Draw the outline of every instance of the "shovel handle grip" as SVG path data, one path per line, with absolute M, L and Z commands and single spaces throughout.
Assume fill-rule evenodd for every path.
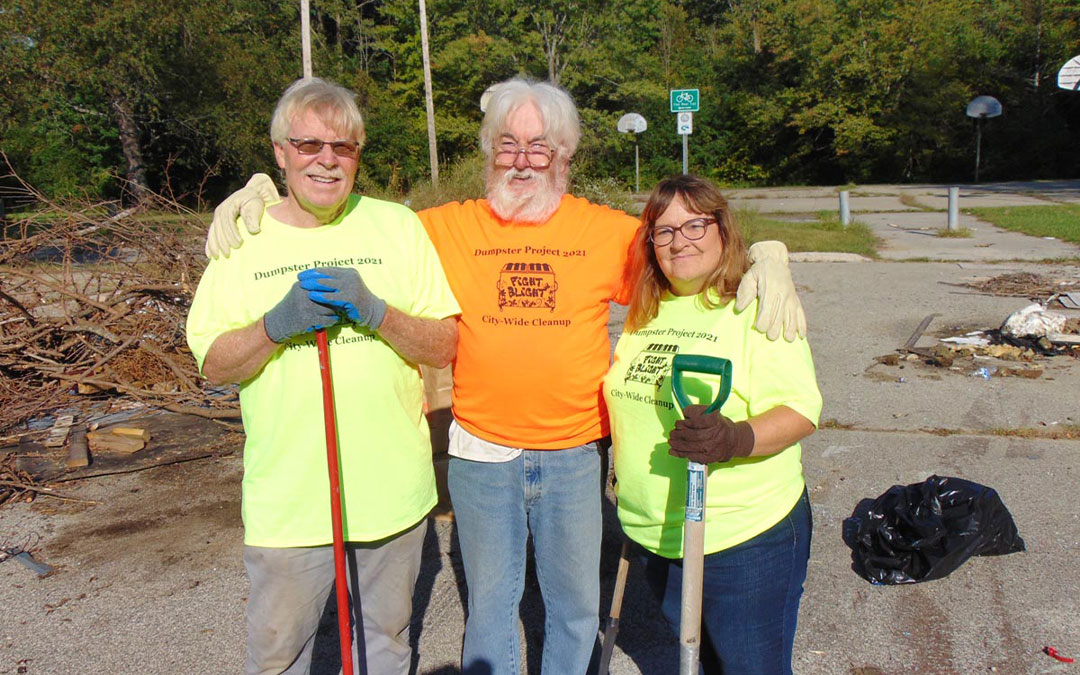
M 676 354 L 672 362 L 672 376 L 671 381 L 673 394 L 680 408 L 684 409 L 692 403 L 687 396 L 683 388 L 682 376 L 684 372 L 692 372 L 717 375 L 721 376 L 720 389 L 714 401 L 708 407 L 705 413 L 710 413 L 719 409 L 727 399 L 730 394 L 731 387 L 732 365 L 730 360 L 722 358 L 703 355 L 683 354 Z

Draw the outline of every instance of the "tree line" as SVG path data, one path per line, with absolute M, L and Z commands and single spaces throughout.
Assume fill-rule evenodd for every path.
M 702 101 L 689 142 L 691 170 L 723 183 L 740 185 L 971 181 L 975 151 L 975 123 L 963 111 L 977 94 L 999 99 L 1005 114 L 983 124 L 981 180 L 1075 177 L 1080 166 L 1080 93 L 1058 89 L 1055 73 L 1080 50 L 1080 4 L 1068 0 L 428 0 L 438 155 L 444 167 L 476 160 L 480 96 L 489 85 L 515 75 L 550 80 L 569 90 L 580 108 L 584 136 L 574 165 L 577 176 L 611 177 L 632 188 L 634 141 L 640 142 L 643 187 L 681 169 L 681 145 L 668 104 L 669 89 L 697 87 Z M 256 171 L 274 168 L 267 127 L 275 98 L 301 72 L 299 2 L 293 0 L 0 0 L 0 146 L 13 172 L 48 195 L 138 199 L 142 190 L 168 191 L 183 200 L 217 199 Z M 429 174 L 418 12 L 416 0 L 312 0 L 313 70 L 358 92 L 369 129 L 359 182 L 401 195 Z M 628 111 L 643 114 L 650 127 L 637 138 L 616 132 L 616 120 Z

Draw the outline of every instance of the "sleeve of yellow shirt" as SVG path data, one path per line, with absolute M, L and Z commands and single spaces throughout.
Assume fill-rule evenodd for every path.
M 236 276 L 241 265 L 227 261 L 211 260 L 198 285 L 186 322 L 186 339 L 201 371 L 202 366 L 207 353 L 214 342 L 223 333 L 249 325 L 255 319 L 250 312 L 245 310 L 240 283 Z

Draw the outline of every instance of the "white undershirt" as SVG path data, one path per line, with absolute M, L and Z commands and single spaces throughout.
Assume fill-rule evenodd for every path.
M 522 452 L 522 448 L 517 448 L 500 445 L 475 436 L 457 424 L 456 419 L 451 422 L 449 430 L 449 440 L 448 453 L 452 456 L 473 461 L 492 463 L 506 462 L 517 458 Z

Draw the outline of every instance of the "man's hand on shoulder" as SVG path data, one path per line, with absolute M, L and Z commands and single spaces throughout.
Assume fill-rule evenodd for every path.
M 804 312 L 796 291 L 788 263 L 788 252 L 785 245 L 778 241 L 764 241 L 753 244 L 748 251 L 751 267 L 743 277 L 737 292 L 735 309 L 737 313 L 749 306 L 755 297 L 759 300 L 755 329 L 766 334 L 770 340 L 777 340 L 782 333 L 787 341 L 793 341 L 799 336 L 806 336 L 806 321 Z
M 243 241 L 238 231 L 236 223 L 238 217 L 242 219 L 246 228 L 250 234 L 258 234 L 260 230 L 260 222 L 266 205 L 279 200 L 280 196 L 271 178 L 264 173 L 255 173 L 245 186 L 228 197 L 216 208 L 207 236 L 204 253 L 210 258 L 228 257 L 232 249 L 239 247 Z

